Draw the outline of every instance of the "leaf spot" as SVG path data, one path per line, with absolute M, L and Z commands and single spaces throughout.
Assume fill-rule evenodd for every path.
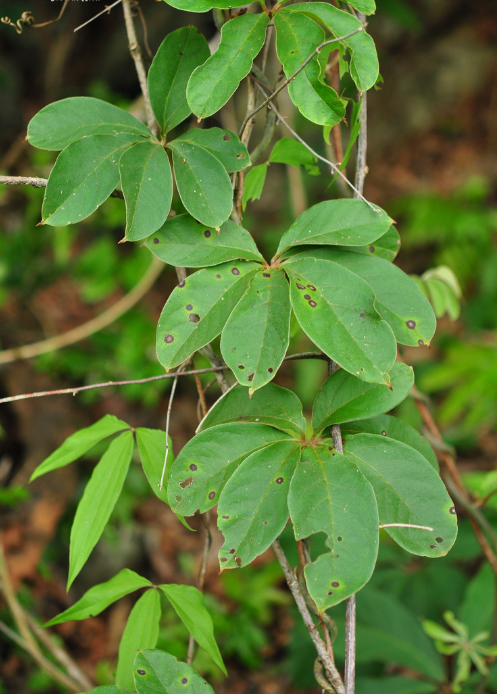
M 304 295 L 304 299 L 309 300 L 311 300 L 311 298 L 309 294 L 305 294 L 307 295 Z
M 225 519 L 229 519 L 229 515 L 223 515 L 222 518 Z
M 240 568 L 242 562 L 240 557 L 236 556 L 235 555 L 234 560 L 238 568 Z
M 331 583 L 331 586 L 337 588 L 340 586 L 339 582 L 335 581 Z
M 236 550 L 236 549 L 233 548 L 229 550 L 229 554 L 234 554 Z
M 418 345 L 421 346 L 425 345 L 424 344 L 424 341 L 421 339 L 418 340 Z
M 225 557 L 223 557 L 219 560 L 222 562 L 226 562 L 227 560 L 227 558 Z
M 183 281 L 178 284 L 178 288 L 183 288 L 185 286 L 186 280 L 181 280 Z
M 174 340 L 174 336 L 170 334 L 167 334 L 164 338 L 164 342 L 168 344 L 172 343 Z
M 370 252 L 373 253 L 375 252 L 375 248 L 374 246 L 370 246 L 369 249 Z
M 137 672 L 137 674 L 142 676 L 145 675 L 146 675 L 146 671 L 141 669 L 138 669 Z
M 196 471 L 198 469 L 196 464 L 192 463 L 191 465 L 190 463 L 189 469 L 192 471 Z
M 187 311 L 191 311 L 193 309 L 193 305 L 192 304 L 188 304 L 187 306 L 186 304 L 186 309 Z
M 200 320 L 200 318 L 199 314 L 194 313 L 190 313 L 188 317 L 189 318 L 189 322 L 197 324 Z
M 271 367 L 270 367 L 267 369 L 268 373 L 273 373 L 274 369 Z
M 194 479 L 193 477 L 189 477 L 183 481 L 179 482 L 179 486 L 184 489 L 185 488 L 189 487 L 193 483 Z
M 188 681 L 189 680 L 185 677 L 184 676 L 181 680 L 182 685 L 183 684 L 186 684 Z
M 316 291 L 316 287 L 310 284 L 308 284 L 307 287 L 313 291 Z
M 456 513 L 455 507 L 453 506 L 449 509 L 449 513 L 455 515 Z
M 387 434 L 385 430 L 382 430 L 381 434 L 384 436 L 388 435 Z
M 360 317 L 363 318 L 365 317 L 365 314 L 364 313 L 360 313 Z
M 235 267 L 231 271 L 233 275 L 239 275 L 240 273 L 239 269 Z
M 443 542 L 443 538 L 439 536 L 440 537 L 437 537 L 435 538 L 437 543 L 439 543 L 439 544 Z
M 211 235 L 211 231 L 207 229 L 207 230 L 204 231 L 204 236 L 205 238 L 209 238 Z
M 306 289 L 304 288 L 306 287 L 298 283 L 296 283 L 297 288 L 300 290 Z
M 416 326 L 416 322 L 413 320 L 410 320 L 406 321 L 406 326 L 410 329 L 414 329 Z
M 264 520 L 263 523 L 264 525 L 268 525 L 268 521 L 266 520 Z
M 246 369 L 245 368 L 245 366 L 243 365 L 238 365 L 238 368 L 242 370 Z
M 216 278 L 219 278 L 217 279 L 221 278 L 221 275 L 220 274 L 216 274 Z
M 159 242 L 159 240 L 157 237 L 153 239 L 153 243 L 156 244 L 160 243 Z
M 311 300 L 308 302 L 310 306 L 314 308 L 315 306 L 316 308 L 317 304 L 315 301 Z
M 343 538 L 342 536 L 337 536 L 337 538 L 336 538 L 338 542 L 340 542 L 344 539 Z
M 268 278 L 270 277 L 270 273 L 266 273 L 264 272 L 262 273 L 263 277 Z
M 430 544 L 430 549 L 436 549 L 437 547 L 437 545 L 435 544 Z
M 223 137 L 223 140 L 226 141 L 230 141 L 231 139 L 231 135 L 229 133 L 225 133 Z
M 214 499 L 215 495 L 215 492 L 213 491 L 211 491 L 208 496 L 209 500 L 210 500 Z
M 280 477 L 276 479 L 276 483 L 278 484 L 282 484 L 284 480 L 283 477 Z
M 251 382 L 252 381 L 253 381 L 254 376 L 254 372 L 247 374 L 247 381 Z

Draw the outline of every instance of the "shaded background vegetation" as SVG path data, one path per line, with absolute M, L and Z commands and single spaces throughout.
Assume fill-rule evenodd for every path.
M 475 497 L 489 497 L 483 509 L 489 522 L 497 527 L 497 478 L 497 256 L 497 6 L 490 0 L 378 0 L 378 15 L 370 19 L 369 30 L 377 43 L 383 82 L 369 97 L 369 172 L 364 193 L 396 218 L 403 245 L 397 264 L 416 275 L 442 263 L 454 270 L 464 292 L 460 319 L 442 318 L 430 349 L 403 349 L 403 358 L 415 367 L 418 388 L 430 396 L 447 444 L 456 448 L 459 468 Z M 55 615 L 92 585 L 128 566 L 159 582 L 195 583 L 202 547 L 201 532 L 189 533 L 151 493 L 138 465 L 132 470 L 110 525 L 68 597 L 65 592 L 69 530 L 75 507 L 98 453 L 25 487 L 32 469 L 71 433 L 110 412 L 136 426 L 164 427 L 169 385 L 164 382 L 0 405 L 0 491 L 2 538 L 12 577 L 23 604 L 42 621 Z M 64 332 L 91 319 L 133 288 L 151 262 L 148 250 L 129 244 L 119 245 L 125 222 L 123 201 L 111 199 L 82 224 L 64 228 L 38 227 L 43 190 L 4 187 L 0 191 L 0 348 L 4 350 Z M 462 508 L 459 540 L 448 557 L 434 561 L 411 557 L 383 537 L 378 567 L 369 586 L 359 595 L 358 694 L 376 694 L 373 677 L 389 673 L 393 693 L 443 691 L 425 683 L 443 677 L 441 662 L 450 678 L 451 659 L 441 660 L 419 625 L 422 618 L 441 622 L 444 610 L 451 609 L 474 633 L 488 628 L 495 643 L 495 582 L 477 543 Z M 59 23 L 17 34 L 12 27 L 0 25 L 0 174 L 47 176 L 56 155 L 34 149 L 24 141 L 29 118 L 51 101 L 74 95 L 96 96 L 141 114 L 139 90 L 119 7 L 74 34 L 73 30 L 102 9 L 105 3 L 73 0 Z M 214 527 L 214 547 L 207 576 L 207 605 L 212 611 L 219 643 L 231 671 L 227 683 L 201 650 L 194 665 L 212 679 L 219 694 L 319 691 L 312 683 L 313 653 L 284 588 L 282 573 L 268 552 L 246 569 L 217 576 L 216 554 L 221 542 Z M 32 360 L 0 365 L 0 397 L 25 392 L 161 374 L 155 355 L 155 327 L 163 302 L 177 281 L 173 269 L 167 267 L 146 297 L 112 326 L 71 347 Z M 248 205 L 243 222 L 269 257 L 293 218 L 308 205 L 338 194 L 323 166 L 319 178 L 272 163 L 261 200 Z M 95 619 L 58 626 L 57 636 L 81 667 L 100 685 L 111 681 L 120 635 L 133 601 L 125 598 Z M 55 692 L 57 688 L 23 651 L 0 634 L 0 672 L 5 692 Z M 185 16 L 161 2 L 141 0 L 152 55 L 167 33 L 190 22 L 215 41 L 216 30 L 210 14 Z M 180 381 L 170 422 L 175 454 L 192 435 L 198 422 L 197 394 L 193 380 Z M 322 362 L 285 363 L 275 382 L 295 388 L 308 410 L 325 376 Z M 16 19 L 28 9 L 40 23 L 54 17 L 62 4 L 45 0 L 0 0 L 0 15 Z M 158 646 L 183 657 L 188 636 L 173 614 L 165 614 Z M 245 110 L 243 98 L 211 121 L 236 131 Z M 307 141 L 324 154 L 322 131 L 293 117 Z M 496 669 L 485 686 L 476 672 L 464 692 L 497 692 Z M 411 399 L 395 413 L 421 429 L 421 419 Z M 290 351 L 306 350 L 308 340 L 297 330 Z M 402 683 L 402 676 L 419 673 L 417 688 Z M 216 383 L 206 390 L 209 404 L 219 396 Z M 9 611 L 0 602 L 0 620 L 11 626 Z M 342 657 L 338 636 L 335 657 Z M 284 546 L 291 555 L 290 534 Z M 200 356 L 194 365 L 208 366 Z

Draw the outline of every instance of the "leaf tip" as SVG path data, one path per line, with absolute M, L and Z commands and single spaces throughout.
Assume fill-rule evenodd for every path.
M 117 243 L 120 244 L 121 244 L 127 241 L 126 237 L 124 237 Z
M 45 224 L 45 220 L 42 219 L 39 223 L 36 224 L 37 227 Z

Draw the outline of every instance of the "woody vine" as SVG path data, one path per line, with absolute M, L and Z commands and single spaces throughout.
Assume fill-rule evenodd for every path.
M 103 532 L 123 486 L 136 445 L 152 490 L 185 524 L 194 513 L 207 514 L 217 506 L 217 523 L 225 541 L 218 555 L 220 570 L 239 570 L 272 546 L 316 649 L 315 676 L 323 690 L 341 694 L 354 692 L 355 595 L 369 580 L 376 564 L 380 528 L 412 554 L 434 558 L 446 555 L 457 538 L 455 508 L 439 475 L 437 460 L 427 441 L 408 425 L 387 414 L 408 396 L 414 385 L 413 369 L 397 359 L 398 345 L 429 345 L 437 323 L 432 307 L 417 283 L 393 264 L 400 247 L 399 235 L 387 213 L 362 196 L 366 169 L 366 93 L 378 82 L 378 59 L 365 20 L 375 9 L 374 0 L 351 0 L 338 6 L 324 2 L 254 4 L 239 12 L 245 0 L 175 0 L 167 3 L 187 12 L 214 12 L 221 42 L 212 55 L 205 37 L 189 25 L 165 35 L 147 74 L 135 34 L 130 0 L 122 0 L 129 41 L 145 103 L 147 124 L 115 106 L 93 98 L 75 97 L 49 104 L 30 121 L 27 138 L 34 147 L 60 152 L 48 179 L 0 180 L 46 187 L 40 225 L 63 226 L 84 220 L 112 195 L 123 196 L 126 210 L 125 242 L 140 242 L 155 260 L 176 268 L 179 283 L 166 301 L 157 326 L 157 358 L 173 382 L 165 431 L 137 428 L 110 415 L 72 436 L 36 469 L 32 479 L 71 463 L 99 442 L 109 439 L 109 446 L 94 471 L 76 511 L 71 533 L 68 588 L 78 575 Z M 198 586 L 155 585 L 127 568 L 105 583 L 93 587 L 74 605 L 46 625 L 93 616 L 122 596 L 146 588 L 132 610 L 121 641 L 114 687 L 96 688 L 105 694 L 123 691 L 206 693 L 213 689 L 190 667 L 196 642 L 226 671 L 214 637 L 212 622 Z M 318 158 L 341 183 L 342 199 L 326 200 L 305 210 L 282 235 L 275 256 L 264 258 L 243 222 L 243 209 L 261 194 L 270 162 L 315 168 Z M 167 429 L 177 380 L 196 373 L 188 366 L 197 350 L 208 357 L 222 393 L 203 418 L 196 433 L 175 459 Z M 330 374 L 315 398 L 311 422 L 307 422 L 297 395 L 273 382 L 284 359 L 313 358 L 328 360 Z M 342 159 L 335 164 L 311 148 L 281 114 L 276 97 L 286 88 L 294 107 L 340 149 L 340 124 L 347 116 L 351 135 Z M 167 597 L 192 636 L 187 663 L 156 649 L 160 616 L 159 590 Z M 202 127 L 231 99 L 243 82 L 248 106 L 238 134 L 218 127 Z M 333 606 L 347 600 L 346 653 L 343 677 L 333 662 Z M 357 101 L 350 103 L 327 82 L 333 60 L 340 78 L 348 74 L 357 87 Z M 277 539 L 290 520 L 299 549 L 300 567 L 291 567 Z M 300 355 L 287 354 L 291 328 L 303 330 L 318 350 Z M 326 550 L 317 556 L 311 552 L 310 538 L 319 532 L 326 535 Z M 354 185 L 342 173 L 356 143 L 357 154 Z M 276 84 L 270 84 L 268 67 L 273 59 L 282 65 Z M 252 144 L 256 116 L 265 122 L 259 142 Z M 220 356 L 210 345 L 220 336 Z

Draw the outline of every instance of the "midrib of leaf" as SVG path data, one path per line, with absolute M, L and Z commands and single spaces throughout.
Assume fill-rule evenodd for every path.
M 351 334 L 343 321 L 339 318 L 338 314 L 334 311 L 333 305 L 341 307 L 350 310 L 351 306 L 347 306 L 340 303 L 330 304 L 328 300 L 321 293 L 321 291 L 317 285 L 316 287 L 317 291 L 319 291 L 320 295 L 324 300 L 329 307 L 332 312 L 335 316 L 337 322 L 341 324 L 351 339 L 364 356 L 369 364 L 373 367 L 375 371 L 383 376 L 383 373 L 368 356 L 361 348 L 358 341 Z M 378 313 L 378 317 L 381 323 L 383 320 Z M 374 308 L 374 301 L 373 303 L 373 310 Z M 303 275 L 305 273 L 300 273 Z
M 202 196 L 204 199 L 212 215 L 216 218 L 216 215 L 213 209 L 208 200 L 208 198 L 205 194 L 205 190 L 196 174 L 194 172 L 193 168 L 190 164 L 188 158 L 183 155 L 180 151 L 176 150 L 176 154 L 184 158 L 186 160 L 182 163 L 185 164 L 189 167 L 190 171 L 193 175 L 198 186 L 202 192 Z M 190 146 L 199 148 L 205 151 L 207 151 L 197 145 L 190 145 Z M 170 146 L 171 146 L 175 143 L 173 142 Z
M 250 530 L 255 522 L 255 517 L 267 496 L 272 483 L 276 474 L 276 472 L 273 476 L 272 481 L 270 482 L 256 507 L 254 509 L 253 518 L 248 527 L 247 530 L 238 544 L 240 545 L 246 538 L 250 534 Z M 299 446 L 294 446 L 288 454 L 277 468 L 278 473 L 288 460 L 298 447 Z M 256 453 L 260 451 L 265 446 L 261 446 L 261 447 L 253 451 L 251 455 Z M 272 444 L 265 444 L 268 448 L 273 445 L 277 445 L 281 442 L 275 442 Z
M 407 508 L 412 515 L 419 523 L 421 526 L 423 523 L 423 519 L 421 518 L 412 510 L 410 505 L 404 500 L 400 494 L 390 482 L 386 479 L 370 464 L 369 464 L 357 455 L 348 451 L 346 455 L 354 458 L 362 463 L 365 467 L 369 469 L 391 490 L 392 490 L 396 499 L 401 502 L 403 507 Z M 359 467 L 356 462 L 356 467 Z
M 207 320 L 212 311 L 235 286 L 249 275 L 258 271 L 256 267 L 237 281 L 230 285 L 216 301 L 212 304 L 203 318 L 201 318 L 199 322 L 191 325 L 195 326 L 190 334 L 174 354 L 174 357 L 183 349 L 187 346 L 189 341 L 192 339 L 196 332 L 196 330 L 200 324 Z
M 133 214 L 130 221 L 129 226 L 131 227 L 135 218 L 141 191 L 141 188 L 144 178 L 146 166 L 148 165 L 150 159 L 155 152 L 155 148 L 150 148 L 150 152 L 144 165 L 143 165 L 141 178 L 139 180 L 139 186 L 138 193 L 134 201 L 134 205 Z
M 256 364 L 255 371 L 257 371 L 259 367 L 262 358 L 263 348 L 267 341 L 267 327 L 269 318 L 270 308 L 271 292 L 273 277 L 272 273 L 270 273 L 269 283 L 270 283 L 268 294 L 268 299 L 266 304 L 266 308 L 265 315 L 263 322 L 264 326 L 263 338 L 260 345 L 259 355 Z M 253 281 L 254 277 L 250 280 Z
M 106 156 L 102 159 L 99 162 L 86 176 L 78 185 L 77 187 L 72 189 L 68 196 L 61 201 L 59 205 L 46 219 L 48 219 L 54 215 L 62 206 L 62 204 L 66 203 L 68 199 L 80 189 L 88 179 L 89 177 L 93 175 L 98 168 L 103 165 L 103 163 L 113 156 L 118 150 L 127 146 L 129 147 L 133 146 L 133 142 L 126 145 L 124 144 L 116 148 Z
M 164 129 L 166 129 L 165 116 L 167 109 L 168 104 L 172 94 L 173 89 L 170 89 L 165 101 L 163 110 L 162 115 L 162 121 L 164 125 Z M 177 67 L 174 73 L 174 76 L 171 82 L 172 85 L 174 85 L 177 76 L 179 72 L 181 66 L 185 58 L 185 55 L 182 55 L 179 62 L 177 63 Z M 190 42 L 191 35 L 189 35 L 188 40 L 185 46 L 183 53 L 186 54 L 188 46 Z M 181 104 L 176 107 L 177 108 L 171 112 L 171 116 L 175 114 L 179 109 Z M 189 109 L 188 103 L 186 99 L 186 91 L 185 94 L 185 101 Z

